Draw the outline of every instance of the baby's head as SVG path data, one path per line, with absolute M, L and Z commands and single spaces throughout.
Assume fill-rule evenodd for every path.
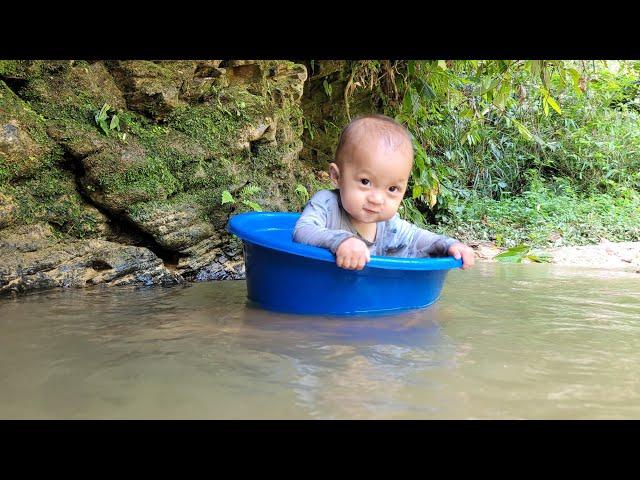
M 413 148 L 410 134 L 404 127 L 391 118 L 380 115 L 369 115 L 355 119 L 347 125 L 341 134 L 335 157 L 335 163 L 331 163 L 329 171 L 333 183 L 340 191 L 340 196 L 343 207 L 353 220 L 362 223 L 373 223 L 388 220 L 395 215 L 406 190 L 413 162 Z

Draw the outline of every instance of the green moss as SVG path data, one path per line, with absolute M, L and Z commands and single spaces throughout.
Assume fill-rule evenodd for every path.
M 15 74 L 19 69 L 19 62 L 15 60 L 0 60 L 0 77 L 8 77 Z
M 4 82 L 0 80 L 0 122 L 17 121 L 20 128 L 27 132 L 29 137 L 35 142 L 36 146 L 29 146 L 22 156 L 15 156 L 11 159 L 0 154 L 0 184 L 19 178 L 29 177 L 35 175 L 39 172 L 50 168 L 61 161 L 63 152 L 47 135 L 45 121 L 40 115 L 33 111 L 31 107 L 14 93 Z
M 151 197 L 166 197 L 180 190 L 182 186 L 171 173 L 162 159 L 152 156 L 147 158 L 146 164 L 131 168 L 124 172 L 120 173 L 101 175 L 99 178 L 99 184 L 106 192 L 113 193 L 125 193 L 131 190 L 138 190 L 146 193 Z
M 228 190 L 235 194 L 247 184 L 262 187 L 262 191 L 249 199 L 263 205 L 281 208 L 294 201 L 296 181 L 306 170 L 295 168 L 291 161 L 284 161 L 302 132 L 302 111 L 298 102 L 292 100 L 285 85 L 281 85 L 277 103 L 265 93 L 262 84 L 240 84 L 207 92 L 206 102 L 177 108 L 160 124 L 135 112 L 121 109 L 117 111 L 126 140 L 104 135 L 94 121 L 94 115 L 108 99 L 109 95 L 122 104 L 117 88 L 103 94 L 95 85 L 101 85 L 101 65 L 65 62 L 33 62 L 26 85 L 20 93 L 23 100 L 16 103 L 30 118 L 30 133 L 35 140 L 52 144 L 45 127 L 72 154 L 82 158 L 87 178 L 83 179 L 84 188 L 96 188 L 95 201 L 134 218 L 167 205 L 180 209 L 194 208 L 217 228 L 222 228 L 231 209 L 241 210 L 245 208 L 239 201 L 235 206 L 221 204 L 221 191 Z M 61 147 L 53 146 L 37 174 L 10 184 L 13 173 L 0 159 L 0 187 L 10 190 L 20 222 L 49 221 L 61 231 L 76 236 L 90 235 L 101 220 L 88 210 L 78 194 L 71 174 L 63 172 L 57 167 L 64 158 Z M 251 150 L 244 150 L 237 144 L 243 129 L 263 123 L 266 116 L 277 117 L 276 144 L 260 141 L 253 143 Z M 159 80 L 182 75 L 177 65 L 148 63 L 143 68 L 157 72 Z M 0 70 L 9 66 L 0 64 Z M 263 79 L 265 84 L 274 83 Z
M 216 153 L 223 153 L 227 150 L 224 147 L 228 144 L 228 140 L 239 127 L 243 123 L 241 118 L 234 118 L 233 115 L 221 110 L 212 108 L 208 106 L 189 106 L 177 109 L 169 116 L 168 124 L 175 129 L 184 133 L 195 140 L 201 143 Z
M 128 207 L 126 211 L 129 216 L 138 220 L 145 221 L 149 215 L 154 215 L 157 210 L 169 207 L 172 209 L 192 209 L 195 207 L 203 219 L 206 219 L 206 213 L 199 206 L 201 203 L 197 193 L 189 192 L 181 192 L 172 197 L 170 200 L 157 200 L 146 202 L 138 202 Z
M 11 177 L 11 173 L 8 167 L 4 163 L 3 158 L 0 154 L 0 187 L 1 187 L 6 184 L 8 184 L 9 180 Z
M 87 67 L 82 67 L 82 62 L 77 62 L 73 69 L 70 62 L 45 62 L 39 70 L 29 76 L 27 84 L 21 92 L 22 97 L 31 104 L 34 110 L 44 119 L 48 121 L 54 120 L 65 126 L 66 130 L 73 132 L 77 130 L 92 131 L 100 131 L 94 120 L 95 113 L 100 110 L 106 102 L 113 106 L 115 102 L 110 91 L 99 91 L 92 82 L 91 77 L 87 78 Z M 39 75 L 38 71 L 46 70 L 50 75 Z
M 194 142 L 184 142 L 190 139 L 177 136 L 176 132 L 168 127 L 156 125 L 141 115 L 130 112 L 124 112 L 121 117 L 124 131 L 136 137 L 150 157 L 163 164 L 163 169 L 168 170 L 178 185 L 174 190 L 178 192 L 195 187 L 202 186 L 202 178 L 205 174 L 207 159 L 206 151 Z
M 14 224 L 30 224 L 43 221 L 49 223 L 65 234 L 80 238 L 94 236 L 99 220 L 94 209 L 88 207 L 76 190 L 73 174 L 55 167 L 35 177 L 14 185 L 7 184 L 0 186 L 0 193 L 13 197 L 16 205 Z
M 186 134 L 203 145 L 215 152 L 222 153 L 229 148 L 229 140 L 234 138 L 237 131 L 259 118 L 263 119 L 268 113 L 266 98 L 251 94 L 245 90 L 237 88 L 228 88 L 205 104 L 199 105 L 190 105 L 176 109 L 168 118 L 168 125 Z
M 150 142 L 155 142 L 158 137 L 166 134 L 168 130 L 166 127 L 156 125 L 147 118 L 135 112 L 130 111 L 126 111 L 119 114 L 123 131 L 136 136 L 140 139 L 142 143 L 146 145 Z

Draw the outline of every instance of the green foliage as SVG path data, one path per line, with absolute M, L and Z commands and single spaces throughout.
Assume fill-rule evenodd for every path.
M 419 226 L 425 228 L 427 225 L 424 217 L 420 211 L 417 208 L 415 204 L 412 200 L 408 198 L 404 198 L 401 203 L 398 212 L 401 218 Z
M 310 121 L 306 118 L 303 121 L 303 128 L 307 130 L 311 139 L 312 140 L 313 140 L 315 135 L 314 130 L 314 128 Z
M 221 204 L 223 205 L 227 203 L 235 203 L 235 200 L 234 200 L 232 195 L 231 194 L 228 190 L 224 190 L 221 195 Z
M 323 82 L 323 86 L 325 93 L 329 99 L 330 98 L 332 97 L 332 88 L 331 84 L 328 83 L 326 79 Z
M 305 204 L 309 201 L 310 197 L 310 196 L 305 186 L 301 184 L 297 184 L 295 190 L 295 192 L 298 197 L 303 205 Z
M 406 125 L 414 137 L 415 160 L 407 195 L 399 211 L 402 217 L 419 224 L 436 223 L 445 231 L 472 239 L 489 239 L 512 246 L 526 241 L 545 246 L 557 233 L 567 243 L 585 244 L 606 237 L 612 239 L 637 239 L 637 192 L 640 188 L 640 61 L 604 62 L 530 60 L 451 61 L 434 60 L 399 62 L 385 66 L 384 62 L 363 61 L 354 63 L 352 77 L 345 92 L 346 98 L 355 88 L 367 88 L 376 93 L 384 112 Z
M 261 212 L 262 208 L 259 204 L 249 198 L 261 192 L 261 188 L 257 186 L 247 185 L 240 190 L 239 194 L 240 202 L 251 209 L 255 211 Z M 234 205 L 236 201 L 228 190 L 223 190 L 221 196 L 221 204 L 223 205 L 228 203 Z
M 523 244 L 508 249 L 508 250 L 494 257 L 497 261 L 505 263 L 521 263 L 525 258 L 536 263 L 546 263 L 551 262 L 552 256 L 545 254 L 533 254 L 530 246 Z
M 262 191 L 261 187 L 260 187 L 253 185 L 248 185 L 246 186 L 245 186 L 241 189 L 240 194 L 241 198 L 248 198 Z
M 255 211 L 261 212 L 262 210 L 261 206 L 255 202 L 245 199 L 243 199 L 242 202 L 243 203 L 250 208 Z
M 50 170 L 41 172 L 36 176 L 13 185 L 8 185 L 0 188 L 0 192 L 13 197 L 16 203 L 15 224 L 29 224 L 37 222 L 47 222 L 56 228 L 58 232 L 80 238 L 96 236 L 99 221 L 97 211 L 87 206 L 76 190 L 74 177 L 70 173 L 53 166 Z
M 95 123 L 101 128 L 105 135 L 109 136 L 114 130 L 120 132 L 120 119 L 118 115 L 115 111 L 109 112 L 111 110 L 111 106 L 106 103 L 104 103 L 100 111 L 96 112 L 94 116 Z M 124 141 L 126 138 L 126 133 L 124 133 L 119 137 Z
M 106 191 L 113 193 L 125 193 L 138 190 L 146 193 L 151 197 L 167 197 L 181 190 L 180 182 L 174 177 L 164 161 L 160 158 L 156 156 L 149 156 L 144 164 L 130 168 L 124 172 L 112 173 L 106 173 L 98 179 L 100 184 Z
M 495 242 L 498 246 L 513 247 L 524 243 L 537 247 L 544 247 L 568 245 L 584 245 L 598 243 L 603 237 L 613 241 L 640 241 L 640 194 L 632 188 L 620 186 L 613 193 L 578 193 L 570 180 L 561 177 L 550 181 L 543 180 L 538 173 L 527 173 L 528 188 L 521 195 L 504 196 L 499 200 L 473 193 L 468 199 L 454 201 L 452 208 L 455 214 L 444 219 L 440 226 L 441 232 L 465 240 L 485 240 Z
M 7 77 L 12 75 L 18 70 L 19 66 L 19 61 L 13 60 L 0 60 L 0 77 Z

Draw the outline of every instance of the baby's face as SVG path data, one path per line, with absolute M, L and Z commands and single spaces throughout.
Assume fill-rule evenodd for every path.
M 353 220 L 360 223 L 372 223 L 389 220 L 396 214 L 406 189 L 413 162 L 412 153 L 406 148 L 389 149 L 381 140 L 374 138 L 360 141 L 349 146 L 344 153 L 344 160 L 339 168 L 334 162 L 330 166 L 330 174 L 335 186 L 340 189 L 340 196 L 343 207 Z

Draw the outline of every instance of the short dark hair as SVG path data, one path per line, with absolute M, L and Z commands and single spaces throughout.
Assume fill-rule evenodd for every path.
M 369 127 L 374 127 L 374 133 L 382 136 L 390 148 L 396 148 L 406 141 L 411 149 L 413 157 L 413 143 L 411 134 L 406 127 L 395 120 L 387 116 L 378 114 L 370 114 L 356 117 L 345 127 L 341 133 L 335 155 L 335 162 L 341 165 L 341 155 L 342 151 L 353 139 L 354 130 L 357 130 L 357 126 L 363 122 L 370 123 Z M 397 140 L 399 134 L 402 139 L 399 143 Z M 373 122 L 366 122 L 369 120 Z

